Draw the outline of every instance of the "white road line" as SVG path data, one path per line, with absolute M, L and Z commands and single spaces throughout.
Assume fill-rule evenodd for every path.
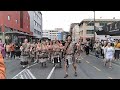
M 114 63 L 111 63 L 114 65 L 120 67 L 120 65 L 118 65 Z M 102 60 L 102 63 L 104 59 L 98 58 Z M 91 55 L 89 55 L 95 57 L 97 56 Z
M 28 79 L 32 79 L 27 70 L 26 73 L 28 75 Z
M 114 79 L 112 77 L 108 77 L 110 79 Z
M 85 61 L 88 63 L 91 63 L 87 61 Z
M 52 68 L 52 69 L 47 78 L 47 79 L 51 79 L 50 78 L 55 69 L 56 65 Z
M 24 73 L 23 75 L 25 76 L 25 79 L 28 79 L 25 72 Z
M 17 76 L 26 70 L 26 68 L 30 67 L 29 68 L 35 65 L 39 64 L 40 63 L 36 63 L 27 67 L 20 72 L 11 79 L 15 79 L 16 76 Z
M 93 66 L 96 70 L 101 71 L 100 69 L 99 69 L 95 66 Z
M 24 79 L 22 74 L 20 75 L 21 79 Z
M 120 67 L 120 65 L 119 65 L 112 63 L 114 65 Z
M 27 68 L 30 67 L 29 68 L 38 64 L 40 63 L 36 63 L 27 67 L 25 68 Z
M 16 75 L 11 79 L 13 79 L 19 75 L 27 69 L 25 69 L 23 70 Z
M 26 69 L 30 75 L 31 75 L 32 79 L 36 79 L 36 77 L 29 71 L 31 70 Z

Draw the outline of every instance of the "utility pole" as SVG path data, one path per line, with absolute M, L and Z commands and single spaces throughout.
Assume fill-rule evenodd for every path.
M 94 44 L 95 42 L 95 10 L 94 12 Z

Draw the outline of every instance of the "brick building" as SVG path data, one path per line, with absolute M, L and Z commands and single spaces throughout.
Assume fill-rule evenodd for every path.
M 33 37 L 33 33 L 31 32 L 30 31 L 30 19 L 29 15 L 27 11 L 0 11 L 0 38 L 2 38 L 3 42 L 15 42 L 13 43 L 18 42 L 23 42 L 23 39 L 27 38 L 29 39 Z

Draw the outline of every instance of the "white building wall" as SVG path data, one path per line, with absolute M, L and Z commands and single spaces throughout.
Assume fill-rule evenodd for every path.
M 38 38 L 42 38 L 42 13 L 38 13 L 41 11 L 28 11 L 28 12 L 30 16 L 30 30 L 34 33 L 32 34 Z M 36 21 L 36 26 L 35 24 Z M 36 33 L 35 31 L 36 29 Z
M 59 37 L 58 39 L 58 33 L 64 32 L 60 30 L 55 30 L 57 29 L 53 30 L 43 30 L 43 37 L 47 37 L 52 40 L 55 40 L 55 37 L 58 41 Z

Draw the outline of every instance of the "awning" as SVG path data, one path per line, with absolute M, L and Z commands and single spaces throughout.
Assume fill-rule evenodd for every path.
M 5 32 L 5 34 L 18 34 L 25 35 L 29 36 L 34 37 L 34 36 L 26 33 L 13 31 L 14 32 Z

